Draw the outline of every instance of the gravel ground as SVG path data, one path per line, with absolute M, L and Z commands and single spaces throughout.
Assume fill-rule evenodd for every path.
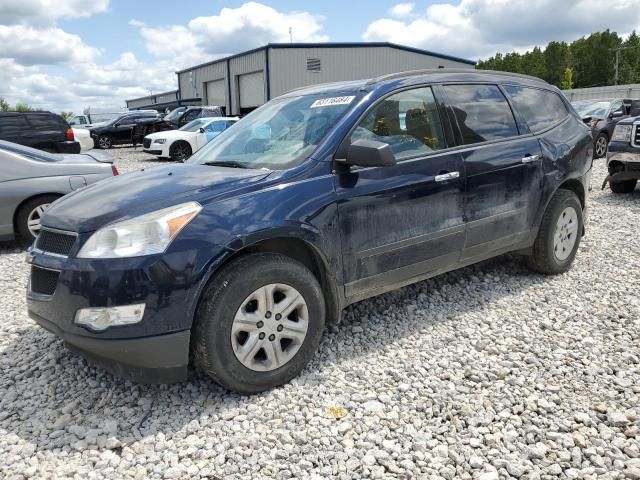
M 37 327 L 26 315 L 24 292 L 28 270 L 21 251 L 10 245 L 0 246 L 0 478 L 270 478 L 440 478 L 449 479 L 640 478 L 640 188 L 632 195 L 615 196 L 609 191 L 594 190 L 590 198 L 590 224 L 572 270 L 554 278 L 531 274 L 516 257 L 502 257 L 356 304 L 345 311 L 344 323 L 326 334 L 319 353 L 300 377 L 279 389 L 251 397 L 228 393 L 195 371 L 187 383 L 169 386 L 138 386 L 113 377 L 65 349 L 59 339 Z M 114 149 L 121 171 L 159 163 L 140 161 L 147 155 L 127 149 Z M 594 185 L 598 187 L 606 172 L 601 160 L 595 166 Z

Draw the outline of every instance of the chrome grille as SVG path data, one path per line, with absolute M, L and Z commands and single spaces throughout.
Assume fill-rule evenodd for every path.
M 31 274 L 30 283 L 32 292 L 45 295 L 53 295 L 56 288 L 59 275 L 60 272 L 41 268 L 32 265 L 31 270 Z
M 636 147 L 640 148 L 640 124 L 635 124 L 634 126 L 633 124 L 632 138 L 632 142 L 631 142 L 634 147 Z
M 75 243 L 77 237 L 73 234 L 48 230 L 43 228 L 40 232 L 35 243 L 35 248 L 44 252 L 67 256 Z

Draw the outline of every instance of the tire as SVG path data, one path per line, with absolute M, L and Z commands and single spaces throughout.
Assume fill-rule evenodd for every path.
M 531 253 L 527 258 L 528 267 L 537 272 L 547 274 L 558 274 L 568 271 L 574 259 L 581 240 L 583 229 L 582 207 L 576 194 L 571 191 L 562 189 L 557 191 L 549 203 L 545 212 Z M 561 224 L 565 228 L 560 228 Z
M 596 138 L 594 142 L 594 158 L 602 158 L 606 156 L 607 149 L 608 143 L 608 136 L 604 133 L 600 133 Z
M 324 330 L 325 318 L 325 304 L 321 288 L 315 276 L 302 264 L 283 255 L 267 253 L 254 253 L 241 257 L 225 266 L 209 283 L 203 292 L 196 313 L 193 334 L 193 355 L 195 365 L 201 368 L 216 382 L 227 389 L 246 394 L 253 394 L 284 384 L 296 376 L 312 358 L 318 347 Z M 263 315 L 258 300 L 248 300 L 260 289 L 276 286 L 288 289 L 282 300 L 276 300 L 281 293 L 274 288 L 271 296 L 274 311 Z M 306 308 L 297 308 L 283 318 L 278 314 L 278 304 L 286 300 L 291 289 L 294 293 L 289 298 L 296 299 L 295 293 L 299 294 Z M 295 341 L 286 338 L 287 332 L 293 325 L 297 336 L 306 323 L 306 335 Z M 235 315 L 241 315 L 246 319 L 238 324 Z M 279 354 L 268 356 L 267 349 L 274 354 L 276 348 Z M 279 364 L 278 355 L 283 359 Z
M 60 197 L 57 195 L 49 194 L 37 197 L 29 200 L 20 207 L 16 216 L 16 226 L 17 232 L 22 240 L 31 244 L 36 238 L 32 231 L 34 230 L 34 226 L 29 226 L 30 221 L 39 220 L 41 214 L 48 205 Z M 37 229 L 39 231 L 39 221 Z
M 610 181 L 610 187 L 613 193 L 619 194 L 623 194 L 632 193 L 635 189 L 637 182 L 636 178 L 631 180 L 615 181 Z
M 108 135 L 100 135 L 96 143 L 96 146 L 101 149 L 108 149 L 112 148 L 113 144 L 113 142 L 112 138 Z
M 192 149 L 188 142 L 182 141 L 177 141 L 172 144 L 169 151 L 170 158 L 174 161 L 179 162 L 183 162 L 189 158 L 192 154 Z

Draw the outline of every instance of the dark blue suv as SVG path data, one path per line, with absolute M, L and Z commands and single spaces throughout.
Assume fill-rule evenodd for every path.
M 185 380 L 189 363 L 200 367 L 224 387 L 250 394 L 293 379 L 314 355 L 326 324 L 338 323 L 344 306 L 432 276 L 508 252 L 521 252 L 535 271 L 551 274 L 563 273 L 570 267 L 583 234 L 593 148 L 590 131 L 557 89 L 536 78 L 494 72 L 443 70 L 394 74 L 370 80 L 335 83 L 296 90 L 272 100 L 228 129 L 184 164 L 174 164 L 124 175 L 85 188 L 54 203 L 42 218 L 42 231 L 27 256 L 32 268 L 27 296 L 30 316 L 74 349 L 115 373 L 143 383 Z

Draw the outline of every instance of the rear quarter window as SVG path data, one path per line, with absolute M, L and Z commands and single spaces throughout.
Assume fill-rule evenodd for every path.
M 567 107 L 557 94 L 553 92 L 545 90 L 520 86 L 507 85 L 503 87 L 511 99 L 516 108 L 524 118 L 530 129 L 534 134 L 548 128 L 565 119 L 569 113 Z
M 448 85 L 444 86 L 450 105 L 455 115 L 465 145 L 513 137 L 519 135 L 515 119 L 508 102 L 497 85 Z
M 59 118 L 53 115 L 29 115 L 28 120 L 31 125 L 33 129 L 40 131 L 55 131 L 66 132 L 67 126 L 66 122 L 61 118 Z

